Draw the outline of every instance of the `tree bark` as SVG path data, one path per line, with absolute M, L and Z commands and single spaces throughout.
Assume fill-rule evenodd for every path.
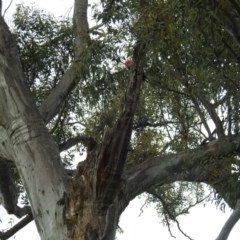
M 66 239 L 66 229 L 62 215 L 63 207 L 57 204 L 67 190 L 66 174 L 64 173 L 59 154 L 58 148 L 46 128 L 26 86 L 15 42 L 9 30 L 2 17 L 0 17 L 0 124 L 7 134 L 9 143 L 5 142 L 11 145 L 11 156 L 17 168 L 27 192 L 31 203 L 33 213 L 39 233 L 42 239 Z M 6 144 L 3 141 L 1 144 Z

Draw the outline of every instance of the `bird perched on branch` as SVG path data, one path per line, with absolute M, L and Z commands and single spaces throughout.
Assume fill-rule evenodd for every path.
M 133 61 L 129 59 L 126 60 L 122 62 L 127 69 L 130 70 L 131 70 L 133 65 Z M 147 80 L 146 79 L 146 76 L 144 72 L 143 74 L 143 81 Z
M 122 63 L 124 64 L 126 68 L 130 68 L 133 64 L 133 61 L 131 60 L 126 60 Z

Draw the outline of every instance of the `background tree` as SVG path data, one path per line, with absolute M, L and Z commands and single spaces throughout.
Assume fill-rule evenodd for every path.
M 190 207 L 204 200 L 206 185 L 215 193 L 209 196 L 224 207 L 223 199 L 234 211 L 219 235 L 217 240 L 226 239 L 239 216 L 239 153 L 240 149 L 239 120 L 239 32 L 240 2 L 235 0 L 223 1 L 163 1 L 159 0 L 121 1 L 104 0 L 91 5 L 97 26 L 89 28 L 87 16 L 88 0 L 75 0 L 72 23 L 67 20 L 57 20 L 41 11 L 19 6 L 14 17 L 14 26 L 11 32 L 2 17 L 0 17 L 0 183 L 1 203 L 8 212 L 19 217 L 26 216 L 20 223 L 7 232 L 1 232 L 0 239 L 6 239 L 34 218 L 41 239 L 67 239 L 110 240 L 114 239 L 120 215 L 133 198 L 144 192 L 148 194 L 148 200 L 158 202 L 157 209 L 167 223 L 177 220 L 177 216 L 186 213 Z M 76 169 L 70 169 L 74 156 L 85 151 L 87 155 L 85 160 L 79 163 Z M 126 59 L 132 59 L 133 65 L 126 70 L 121 63 Z M 18 199 L 24 193 L 25 206 L 21 208 L 17 205 Z

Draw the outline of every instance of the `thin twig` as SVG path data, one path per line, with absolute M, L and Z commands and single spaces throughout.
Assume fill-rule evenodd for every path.
M 8 6 L 4 11 L 3 16 L 4 17 L 7 11 L 10 7 L 12 4 L 13 0 L 11 0 Z M 2 6 L 2 2 L 1 0 L 1 4 Z M 1 7 L 0 9 L 1 11 Z
M 177 225 L 178 230 L 187 238 L 190 240 L 194 240 L 192 238 L 185 233 L 183 231 L 181 228 L 179 223 L 175 216 L 173 215 L 167 206 L 166 202 L 165 201 L 162 196 L 161 196 L 153 190 L 149 190 L 148 193 L 149 193 L 158 199 L 159 199 L 162 204 L 163 207 L 170 219 L 174 221 Z M 165 218 L 168 226 L 168 221 L 166 215 Z M 169 231 L 172 237 L 174 237 L 171 233 L 171 232 L 170 228 Z

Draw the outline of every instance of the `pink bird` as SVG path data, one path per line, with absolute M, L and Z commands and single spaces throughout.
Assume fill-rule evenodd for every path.
M 125 60 L 123 63 L 127 69 L 128 68 L 131 67 L 133 65 L 133 61 L 131 60 Z

